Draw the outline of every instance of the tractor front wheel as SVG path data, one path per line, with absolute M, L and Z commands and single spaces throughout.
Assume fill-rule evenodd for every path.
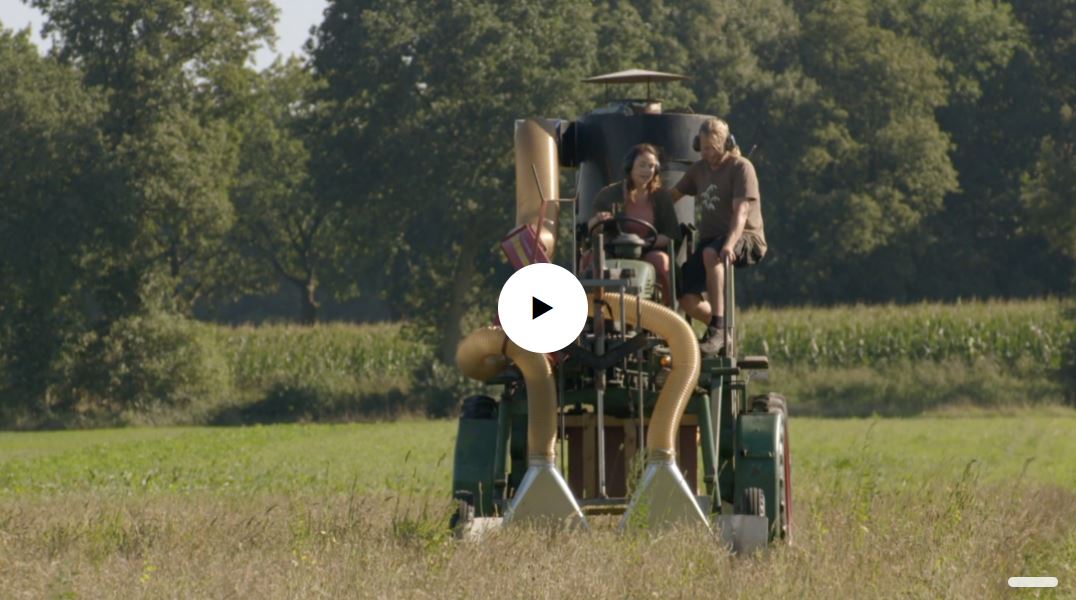
M 473 493 L 461 490 L 456 493 L 456 498 L 457 510 L 451 515 L 449 523 L 449 528 L 459 534 L 473 523 L 475 518 L 475 511 L 473 501 Z

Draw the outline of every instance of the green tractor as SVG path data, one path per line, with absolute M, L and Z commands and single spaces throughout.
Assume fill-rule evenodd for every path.
M 644 142 L 658 146 L 666 156 L 662 177 L 672 183 L 699 157 L 690 142 L 706 115 L 663 113 L 658 102 L 646 100 L 619 100 L 574 121 L 528 120 L 516 122 L 517 229 L 529 243 L 517 245 L 551 257 L 562 206 L 571 208 L 573 270 L 587 294 L 591 317 L 575 343 L 555 354 L 537 355 L 518 348 L 497 327 L 478 331 L 460 343 L 459 364 L 468 376 L 483 380 L 496 393 L 464 398 L 459 421 L 452 482 L 457 508 L 451 524 L 462 538 L 514 523 L 551 522 L 586 529 L 590 515 L 620 515 L 620 528 L 662 528 L 673 524 L 710 529 L 736 551 L 747 551 L 777 540 L 792 541 L 791 451 L 789 444 L 787 400 L 778 394 L 751 395 L 747 387 L 752 375 L 769 369 L 767 357 L 737 355 L 732 268 L 727 263 L 725 349 L 720 355 L 702 358 L 689 321 L 659 300 L 654 267 L 639 257 L 656 236 L 627 234 L 622 226 L 634 220 L 623 215 L 590 231 L 585 224 L 596 191 L 609 183 L 627 149 Z M 662 73 L 632 70 L 586 80 L 606 84 L 645 82 L 649 83 L 683 77 Z M 681 262 L 690 252 L 694 199 L 686 198 L 675 207 L 687 234 L 684 245 L 669 252 Z M 576 199 L 557 199 L 560 166 L 577 168 Z M 576 268 L 586 246 L 592 256 L 586 270 Z

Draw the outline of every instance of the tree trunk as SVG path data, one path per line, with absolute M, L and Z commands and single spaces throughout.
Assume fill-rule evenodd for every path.
M 477 252 L 477 244 L 471 237 L 464 241 L 457 261 L 452 288 L 452 299 L 447 314 L 439 351 L 439 355 L 442 361 L 447 364 L 454 364 L 457 346 L 462 338 L 462 325 L 461 321 L 466 311 L 468 296 L 471 290 L 471 285 L 475 272 L 475 260 Z
M 309 276 L 305 282 L 297 282 L 297 287 L 299 288 L 301 305 L 301 322 L 305 325 L 313 325 L 317 323 L 318 317 L 318 310 L 320 306 L 316 299 L 317 282 L 315 277 Z

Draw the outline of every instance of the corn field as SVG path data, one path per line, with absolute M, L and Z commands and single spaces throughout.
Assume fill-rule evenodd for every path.
M 970 362 L 988 359 L 1000 364 L 1020 365 L 1039 371 L 1056 369 L 1066 348 L 1072 341 L 1072 330 L 1064 324 L 1062 302 L 1055 300 L 1016 302 L 981 302 L 958 304 L 933 304 L 841 307 L 833 308 L 744 310 L 741 317 L 741 348 L 748 354 L 767 354 L 772 361 L 788 366 L 862 366 L 881 367 L 900 361 L 941 361 L 960 359 Z

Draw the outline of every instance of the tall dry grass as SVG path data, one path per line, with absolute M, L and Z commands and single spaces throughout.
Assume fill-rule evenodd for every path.
M 1076 586 L 1076 494 L 1059 488 L 1025 485 L 1005 486 L 980 484 L 973 466 L 961 478 L 888 491 L 875 484 L 865 464 L 856 476 L 801 485 L 794 546 L 775 548 L 752 557 L 732 557 L 704 532 L 688 531 L 619 536 L 608 522 L 595 521 L 592 532 L 577 535 L 522 529 L 498 532 L 477 543 L 452 541 L 444 527 L 450 506 L 442 499 L 386 495 L 278 496 L 161 496 L 137 498 L 102 495 L 7 499 L 0 506 L 0 597 L 7 598 L 398 598 L 706 598 L 1012 598 L 1005 579 L 1012 575 L 1054 575 L 1062 581 L 1055 597 L 1072 597 Z
M 442 598 L 655 598 L 675 597 L 878 598 L 1013 598 L 1005 580 L 1012 575 L 1056 575 L 1062 584 L 1051 597 L 1076 596 L 1076 437 L 1071 413 L 1016 417 L 877 420 L 792 419 L 795 544 L 752 557 L 730 557 L 711 537 L 686 530 L 653 537 L 615 535 L 615 518 L 594 522 L 591 533 L 572 535 L 518 529 L 499 533 L 477 544 L 453 542 L 446 527 L 450 509 L 450 455 L 456 426 L 447 420 L 348 425 L 0 434 L 0 598 Z

